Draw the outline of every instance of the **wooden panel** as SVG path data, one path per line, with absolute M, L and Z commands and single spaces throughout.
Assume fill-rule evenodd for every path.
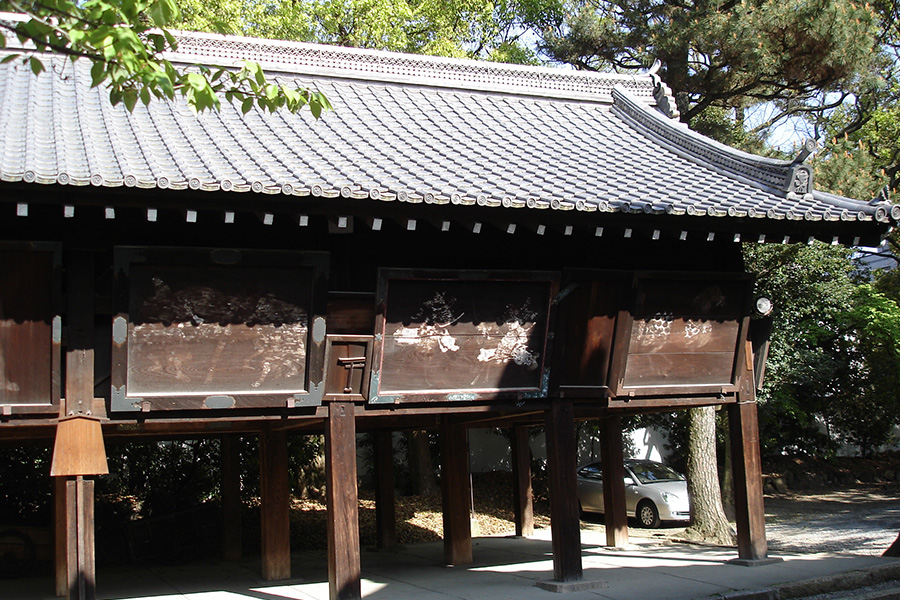
M 472 279 L 465 273 L 458 274 L 458 278 L 394 278 L 389 271 L 382 273 L 383 315 L 378 330 L 382 337 L 380 343 L 376 340 L 377 395 L 385 397 L 420 394 L 443 395 L 445 400 L 456 394 L 467 400 L 475 399 L 472 393 L 529 392 L 539 395 L 545 386 L 543 379 L 547 350 L 547 334 L 552 283 L 551 277 L 534 274 L 533 279 L 497 278 Z
M 319 254 L 203 249 L 117 249 L 117 302 L 119 313 L 113 324 L 113 410 L 154 410 L 283 406 L 293 407 L 297 403 L 317 404 L 321 400 L 325 326 L 324 313 L 326 256 Z
M 327 304 L 327 314 L 329 333 L 336 334 L 355 334 L 370 335 L 374 334 L 375 312 L 375 303 L 372 294 L 366 294 L 357 296 L 343 296 L 329 297 Z
M 311 276 L 289 269 L 255 267 L 189 267 L 136 265 L 131 268 L 130 313 L 127 384 L 129 395 L 164 396 L 189 391 L 199 394 L 270 392 L 300 393 L 306 390 L 305 371 L 312 287 Z
M 604 395 L 609 385 L 609 371 L 617 320 L 620 311 L 630 303 L 634 273 L 622 271 L 579 271 L 567 272 L 558 313 L 557 337 L 554 344 L 556 358 L 554 368 L 558 373 L 559 388 L 577 390 L 580 395 Z
M 349 335 L 327 335 L 326 347 L 325 399 L 348 399 L 361 400 L 368 396 L 369 376 L 373 336 Z
M 614 392 L 617 397 L 644 394 L 658 395 L 674 389 L 684 393 L 701 393 L 712 388 L 722 391 L 734 391 L 737 381 L 736 366 L 749 312 L 750 282 L 746 275 L 730 273 L 709 273 L 705 274 L 637 274 L 634 305 L 630 314 L 619 319 L 613 370 L 616 374 Z
M 734 352 L 690 353 L 633 354 L 629 356 L 625 374 L 625 385 L 644 387 L 651 386 L 658 387 L 688 385 L 711 385 L 728 386 L 732 384 L 735 358 Z
M 52 252 L 0 249 L 0 407 L 16 407 L 16 412 L 54 412 L 58 404 L 59 393 L 58 378 L 54 383 L 54 352 L 58 363 L 58 347 L 54 345 L 52 337 L 54 257 Z

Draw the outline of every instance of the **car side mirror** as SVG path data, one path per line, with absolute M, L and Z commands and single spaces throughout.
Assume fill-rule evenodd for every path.
M 634 480 L 630 477 L 626 476 L 624 478 L 624 482 L 625 486 L 632 486 L 636 485 Z

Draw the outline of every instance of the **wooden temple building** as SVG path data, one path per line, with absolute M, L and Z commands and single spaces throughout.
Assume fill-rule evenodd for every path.
M 519 533 L 531 528 L 527 427 L 546 426 L 555 581 L 574 582 L 582 579 L 574 425 L 579 418 L 601 420 L 605 481 L 622 481 L 622 415 L 721 404 L 729 413 L 736 484 L 738 557 L 749 564 L 767 558 L 755 398 L 758 356 L 752 346 L 753 286 L 743 267 L 741 244 L 810 242 L 875 245 L 900 216 L 900 207 L 817 192 L 805 154 L 790 162 L 747 155 L 700 136 L 679 124 L 669 90 L 655 76 L 599 74 L 200 34 L 180 34 L 175 63 L 231 66 L 252 58 L 276 81 L 322 90 L 335 108 L 316 121 L 310 114 L 268 113 L 224 104 L 221 111 L 196 115 L 182 102 L 156 101 L 128 112 L 91 84 L 90 65 L 45 55 L 46 72 L 36 77 L 21 60 L 0 64 L 0 444 L 55 443 L 57 594 L 90 599 L 94 594 L 92 478 L 106 470 L 103 439 L 178 436 L 260 436 L 262 575 L 270 581 L 290 577 L 289 502 L 286 437 L 294 432 L 326 434 L 329 579 L 332 599 L 360 597 L 356 433 L 373 432 L 377 441 L 379 544 L 395 543 L 391 433 L 426 428 L 440 432 L 445 561 L 456 566 L 474 560 L 470 526 L 467 430 L 475 426 L 511 428 Z M 627 541 L 623 488 L 606 489 L 608 544 Z

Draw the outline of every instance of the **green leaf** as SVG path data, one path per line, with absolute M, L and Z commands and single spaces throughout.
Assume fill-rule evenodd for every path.
M 5 64 L 17 59 L 21 56 L 17 54 L 10 54 L 3 58 L 0 62 L 0 64 Z
M 35 57 L 31 57 L 29 60 L 31 70 L 35 75 L 39 75 L 41 73 L 45 70 L 43 63 Z
M 241 107 L 242 114 L 246 114 L 252 109 L 254 101 L 254 97 L 246 97 L 243 101 Z
M 132 89 L 127 89 L 123 94 L 123 99 L 126 109 L 132 113 L 138 99 L 138 94 L 136 90 Z
M 172 0 L 154 0 L 149 7 L 149 14 L 155 26 L 162 28 L 179 18 L 180 12 L 177 4 Z

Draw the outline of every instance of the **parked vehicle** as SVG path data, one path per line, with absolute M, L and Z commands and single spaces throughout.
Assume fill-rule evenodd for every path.
M 685 477 L 664 464 L 648 460 L 629 459 L 624 461 L 625 473 L 624 481 L 627 514 L 635 517 L 641 526 L 649 528 L 657 528 L 664 521 L 688 521 L 690 517 L 688 492 Z M 580 506 L 583 512 L 604 513 L 603 482 L 600 462 L 593 462 L 579 468 L 577 472 L 578 494 Z

